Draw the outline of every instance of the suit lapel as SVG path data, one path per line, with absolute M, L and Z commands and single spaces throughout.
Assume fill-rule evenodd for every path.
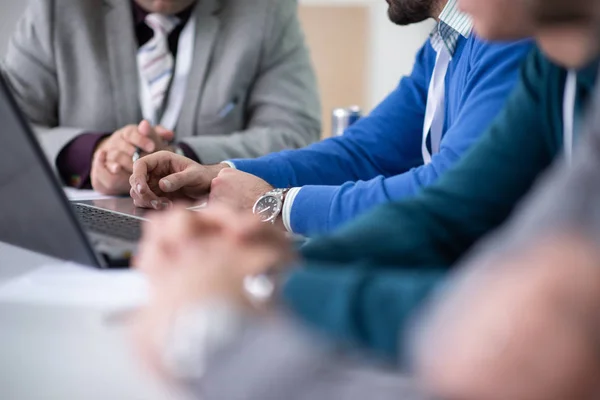
M 184 105 L 180 115 L 177 130 L 191 134 L 195 133 L 196 120 L 207 74 L 214 47 L 220 26 L 220 20 L 216 15 L 220 5 L 220 0 L 200 0 L 195 8 L 196 29 L 193 64 L 188 81 Z
M 121 0 L 105 0 L 104 15 L 105 30 L 111 90 L 113 97 L 114 110 L 117 117 L 118 126 L 123 126 L 140 121 L 142 117 L 141 109 L 139 103 L 139 95 L 138 72 L 136 55 L 138 46 L 135 37 L 130 2 Z

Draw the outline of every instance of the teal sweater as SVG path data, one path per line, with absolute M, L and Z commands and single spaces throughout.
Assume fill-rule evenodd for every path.
M 301 317 L 333 335 L 357 342 L 394 357 L 398 355 L 399 334 L 414 311 L 443 280 L 448 270 L 478 240 L 504 222 L 517 204 L 528 192 L 542 172 L 563 152 L 563 130 L 562 111 L 566 71 L 550 62 L 536 48 L 528 58 L 521 72 L 520 82 L 501 113 L 481 139 L 455 168 L 445 174 L 439 181 L 412 200 L 384 205 L 343 228 L 331 236 L 313 240 L 303 251 L 305 265 L 291 274 L 284 287 L 284 298 L 288 306 Z M 597 64 L 579 72 L 578 85 L 578 104 L 583 104 L 594 86 Z

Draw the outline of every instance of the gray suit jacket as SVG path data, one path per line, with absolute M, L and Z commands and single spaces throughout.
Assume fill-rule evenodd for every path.
M 320 108 L 315 77 L 297 15 L 297 2 L 293 0 L 199 0 L 196 8 L 197 26 L 194 59 L 184 104 L 176 129 L 177 138 L 193 148 L 203 163 L 210 164 L 233 158 L 255 157 L 287 148 L 298 148 L 318 139 L 320 132 Z M 22 108 L 33 124 L 37 125 L 42 146 L 53 162 L 62 148 L 76 136 L 86 131 L 111 132 L 129 124 L 137 124 L 143 118 L 138 97 L 137 44 L 133 27 L 130 0 L 32 0 L 11 41 L 3 68 Z M 223 119 L 217 116 L 231 101 L 237 101 L 237 107 Z
M 429 398 L 418 390 L 416 383 L 396 370 L 385 369 L 374 360 L 362 354 L 348 354 L 294 321 L 282 315 L 278 318 L 266 319 L 259 318 L 247 325 L 243 335 L 228 347 L 213 355 L 207 364 L 204 376 L 200 380 L 184 382 L 196 398 L 206 400 L 283 400 L 328 400 L 332 399 L 355 400 L 425 400 Z

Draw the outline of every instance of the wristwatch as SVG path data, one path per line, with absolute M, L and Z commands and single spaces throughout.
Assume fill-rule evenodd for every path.
M 274 224 L 283 209 L 283 205 L 286 195 L 289 191 L 289 189 L 275 189 L 266 193 L 258 199 L 253 208 L 254 215 L 258 216 L 262 222 L 266 222 Z

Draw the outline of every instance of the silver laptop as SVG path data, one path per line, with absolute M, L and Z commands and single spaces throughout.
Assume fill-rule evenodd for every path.
M 141 237 L 141 226 L 145 218 L 137 212 L 121 212 L 120 208 L 134 208 L 130 199 L 123 199 L 123 204 L 105 208 L 102 204 L 85 202 L 71 203 L 64 194 L 61 184 L 49 164 L 32 129 L 18 106 L 5 79 L 0 75 L 0 241 L 66 260 L 101 268 L 116 267 L 127 267 Z

